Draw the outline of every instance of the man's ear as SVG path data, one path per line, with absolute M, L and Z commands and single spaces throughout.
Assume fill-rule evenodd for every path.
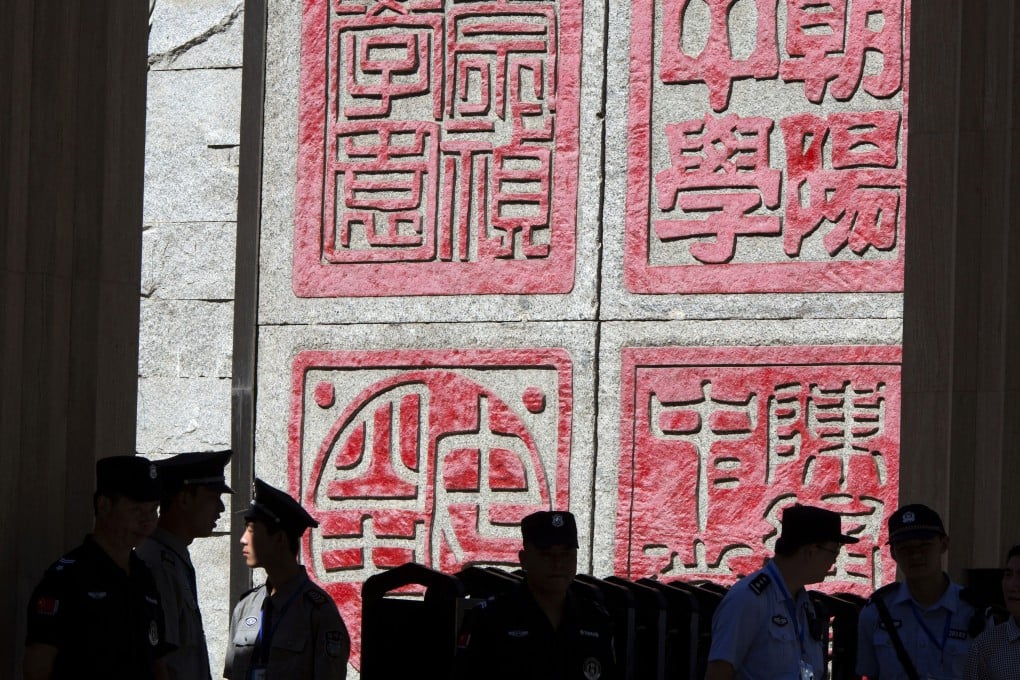
M 271 534 L 276 550 L 283 552 L 289 552 L 289 540 L 286 531 L 279 529 L 276 532 Z
M 112 509 L 113 501 L 111 497 L 100 494 L 96 500 L 96 516 L 107 513 Z

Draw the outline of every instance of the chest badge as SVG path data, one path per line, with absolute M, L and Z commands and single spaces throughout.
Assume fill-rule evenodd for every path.
M 775 625 L 780 626 L 784 626 L 788 624 L 789 620 L 785 616 L 781 615 L 776 615 L 772 617 L 772 621 Z
M 148 639 L 151 646 L 156 646 L 159 642 L 159 637 L 158 628 L 156 623 L 153 619 L 150 623 L 148 635 Z
M 602 669 L 601 662 L 596 657 L 589 657 L 584 661 L 582 669 L 584 676 L 587 680 L 598 680 L 602 674 Z
M 258 618 L 249 616 L 244 620 L 244 624 L 248 627 L 254 627 L 258 622 Z

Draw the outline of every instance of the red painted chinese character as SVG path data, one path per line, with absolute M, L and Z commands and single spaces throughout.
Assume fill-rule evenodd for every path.
M 863 83 L 864 92 L 878 98 L 887 98 L 899 91 L 902 81 L 904 42 L 903 0 L 787 0 L 787 30 L 785 44 L 789 58 L 784 59 L 780 67 L 780 75 L 786 82 L 802 81 L 808 101 L 819 103 L 823 100 L 827 84 L 832 81 L 831 94 L 839 101 L 848 101 Z M 881 56 L 881 66 L 878 72 L 865 75 L 866 56 L 870 53 Z
M 731 348 L 636 348 L 623 350 L 621 428 L 622 432 L 616 546 L 616 572 L 628 577 L 695 578 L 729 581 L 756 570 L 775 545 L 782 508 L 795 500 L 832 509 L 842 515 L 862 543 L 850 547 L 840 563 L 841 589 L 849 582 L 863 595 L 894 575 L 892 561 L 877 549 L 883 542 L 885 508 L 895 508 L 897 493 L 900 350 L 895 347 L 735 347 Z
M 787 156 L 788 171 L 784 249 L 788 255 L 797 256 L 805 240 L 826 221 L 835 225 L 823 238 L 824 249 L 833 256 L 847 247 L 854 255 L 862 256 L 871 248 L 880 251 L 891 251 L 896 247 L 901 208 L 901 194 L 905 188 L 906 174 L 898 165 L 901 118 L 898 111 L 872 111 L 861 113 L 839 113 L 823 118 L 810 114 L 791 116 L 781 121 Z M 823 156 L 827 147 L 830 158 Z
M 709 87 L 709 101 L 714 111 L 721 112 L 728 107 L 733 81 L 745 78 L 768 79 L 776 77 L 779 66 L 776 44 L 776 0 L 755 0 L 756 27 L 754 48 L 746 58 L 733 58 L 734 46 L 731 41 L 731 12 L 737 0 L 705 0 L 710 12 L 710 24 L 706 27 L 690 27 L 689 0 L 662 0 L 662 31 L 660 77 L 664 84 L 703 82 Z M 684 48 L 684 36 L 700 31 L 707 31 L 707 42 L 698 54 L 689 54 Z
M 574 274 L 581 30 L 581 0 L 530 3 L 501 0 L 485 4 L 430 0 L 334 0 L 305 3 L 302 31 L 302 66 L 293 281 L 298 296 L 363 296 L 564 293 L 572 290 Z
M 659 208 L 666 212 L 678 207 L 689 213 L 709 213 L 705 220 L 678 219 L 657 220 L 654 225 L 654 234 L 663 241 L 714 236 L 712 241 L 699 240 L 691 243 L 690 252 L 698 261 L 712 264 L 727 262 L 733 257 L 738 235 L 778 235 L 781 230 L 779 217 L 755 214 L 762 206 L 773 209 L 779 206 L 781 172 L 769 167 L 769 139 L 773 121 L 763 117 L 743 118 L 733 115 L 717 118 L 707 114 L 705 119 L 667 125 L 666 132 L 673 167 L 655 174 Z
M 451 574 L 472 564 L 516 565 L 520 541 L 517 526 L 522 517 L 538 509 L 569 507 L 569 470 L 571 414 L 571 363 L 563 350 L 537 349 L 526 351 L 471 350 L 459 351 L 302 352 L 294 362 L 289 467 L 290 490 L 321 523 L 304 542 L 304 561 L 312 575 L 337 601 L 359 650 L 360 587 L 369 576 L 412 560 Z

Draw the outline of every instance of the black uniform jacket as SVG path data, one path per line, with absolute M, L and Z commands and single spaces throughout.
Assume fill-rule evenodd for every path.
M 132 552 L 130 559 L 130 574 L 121 569 L 89 535 L 82 544 L 55 562 L 46 572 L 29 601 L 26 644 L 46 644 L 58 649 L 52 678 L 143 679 L 153 677 L 153 663 L 171 650 L 164 640 L 164 617 L 154 579 L 143 561 Z
M 568 594 L 564 616 L 558 630 L 554 630 L 549 620 L 532 597 L 526 586 L 522 584 L 509 592 L 470 610 L 460 638 L 456 668 L 458 680 L 613 680 L 617 679 L 611 622 L 608 613 L 597 603 L 572 593 Z

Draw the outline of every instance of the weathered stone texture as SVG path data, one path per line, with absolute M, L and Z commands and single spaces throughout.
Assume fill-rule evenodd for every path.
M 149 70 L 174 70 L 224 68 L 239 68 L 242 62 L 243 0 L 150 0 Z
M 195 300 L 163 300 L 143 299 L 141 305 L 141 317 L 140 334 L 148 340 L 140 346 L 139 361 L 139 374 L 148 378 L 175 378 L 179 379 L 208 378 L 229 379 L 231 375 L 233 307 L 231 302 L 210 302 Z
M 233 221 L 236 216 L 237 176 L 240 105 L 240 69 L 204 69 L 192 71 L 149 71 L 144 219 L 146 223 L 175 222 L 214 222 Z
M 140 377 L 139 381 L 138 404 L 138 434 L 136 445 L 140 453 L 167 453 L 187 451 L 208 451 L 229 448 L 230 436 L 230 410 L 231 384 L 229 379 L 211 378 L 180 379 L 159 377 L 155 378 Z
M 147 226 L 143 233 L 143 250 L 142 295 L 147 298 L 169 300 L 229 300 L 233 299 L 234 273 L 235 224 L 231 222 L 212 222 L 190 223 L 163 222 Z

